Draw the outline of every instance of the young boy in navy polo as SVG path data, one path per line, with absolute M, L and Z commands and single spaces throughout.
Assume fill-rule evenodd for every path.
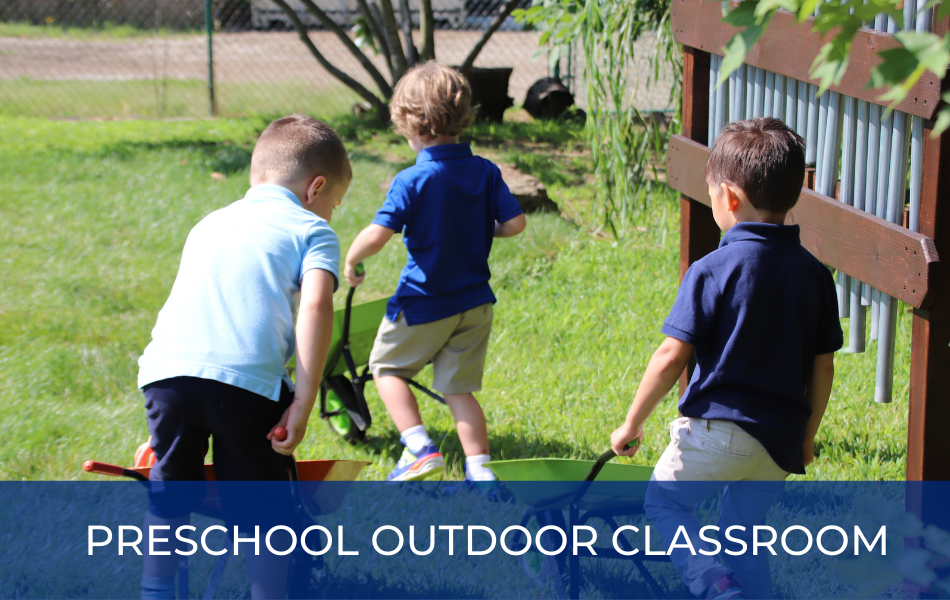
M 305 116 L 295 115 L 275 120 L 261 134 L 251 157 L 249 190 L 244 198 L 209 214 L 192 229 L 184 245 L 178 274 L 139 364 L 138 384 L 143 390 L 151 444 L 157 460 L 149 475 L 151 481 L 204 481 L 204 458 L 212 438 L 215 478 L 219 481 L 288 481 L 287 458 L 304 437 L 332 334 L 333 308 L 332 295 L 338 281 L 339 241 L 329 225 L 334 207 L 340 203 L 353 176 L 343 142 L 328 125 Z M 200 496 L 184 499 L 181 486 L 166 494 L 167 486 L 151 486 L 146 523 L 176 528 L 186 523 L 205 493 L 200 486 L 186 487 Z M 252 597 L 284 598 L 288 558 L 265 554 L 248 556 Z M 286 521 L 293 508 L 288 488 L 286 497 L 241 498 L 239 502 L 222 493 L 222 503 L 230 525 L 237 513 Z M 145 556 L 142 598 L 173 598 L 175 570 L 179 556 Z M 285 364 L 296 354 L 296 383 L 289 378 Z M 284 440 L 273 437 L 278 425 L 288 430 Z
M 470 87 L 464 77 L 452 69 L 429 62 L 409 70 L 398 83 L 391 104 L 391 116 L 397 132 L 406 137 L 412 150 L 418 153 L 416 165 L 397 174 L 374 221 L 357 236 L 347 254 L 343 273 L 350 286 L 358 286 L 365 278 L 356 274 L 356 264 L 380 251 L 396 232 L 401 232 L 409 256 L 371 352 L 370 365 L 379 393 L 400 433 L 405 450 L 387 481 L 414 480 L 434 475 L 443 469 L 445 460 L 426 432 L 415 397 L 404 378 L 413 378 L 430 360 L 433 365 L 433 388 L 442 393 L 453 414 L 466 458 L 466 479 L 472 481 L 494 480 L 492 472 L 483 465 L 490 460 L 485 416 L 473 393 L 480 390 L 495 297 L 490 287 L 488 258 L 494 237 L 510 237 L 522 232 L 526 224 L 524 213 L 502 179 L 497 165 L 473 155 L 468 144 L 458 144 L 458 137 L 472 121 Z
M 623 425 L 611 434 L 611 447 L 620 455 L 633 456 L 639 447 L 625 448 L 628 443 L 643 438 L 643 424 L 679 378 L 693 355 L 697 365 L 678 407 L 682 416 L 670 425 L 671 442 L 655 467 L 645 504 L 646 513 L 669 546 L 682 526 L 698 552 L 679 547 L 670 556 L 693 595 L 710 598 L 771 598 L 773 594 L 766 552 L 709 556 L 716 546 L 701 541 L 696 509 L 701 501 L 725 488 L 721 506 L 719 541 L 729 526 L 740 525 L 747 529 L 731 535 L 750 544 L 753 526 L 764 524 L 766 513 L 791 473 L 805 474 L 805 466 L 814 459 L 814 439 L 829 399 L 834 372 L 833 353 L 843 345 L 835 289 L 830 272 L 800 245 L 798 226 L 783 224 L 800 193 L 805 169 L 803 140 L 778 119 L 766 118 L 730 123 L 716 139 L 705 172 L 714 218 L 724 234 L 718 249 L 691 265 L 684 277 L 676 301 L 661 330 L 668 336 L 651 358 Z

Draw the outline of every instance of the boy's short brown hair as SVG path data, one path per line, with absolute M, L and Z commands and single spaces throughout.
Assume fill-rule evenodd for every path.
M 253 151 L 250 168 L 251 179 L 259 181 L 280 181 L 293 182 L 317 175 L 323 175 L 332 183 L 352 180 L 352 170 L 343 142 L 335 131 L 325 123 L 304 115 L 294 114 L 273 121 L 261 134 Z
M 473 116 L 471 105 L 471 88 L 466 78 L 454 69 L 440 65 L 432 60 L 408 70 L 397 84 L 390 106 L 390 116 L 399 135 L 417 135 L 423 137 L 444 135 L 455 136 L 461 134 L 471 123 Z
M 757 209 L 775 213 L 787 212 L 795 205 L 801 192 L 805 173 L 805 152 L 803 139 L 777 118 L 759 118 L 727 124 L 716 139 L 706 165 L 705 176 L 708 186 L 717 187 L 724 182 L 736 185 L 744 191 L 752 205 Z

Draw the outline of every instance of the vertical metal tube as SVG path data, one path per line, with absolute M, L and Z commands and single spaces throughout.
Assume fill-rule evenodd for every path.
M 750 119 L 754 117 L 755 77 L 756 79 L 756 72 L 760 70 L 755 67 L 747 66 L 746 73 L 746 82 L 745 105 L 745 119 Z
M 776 74 L 773 89 L 773 100 L 771 114 L 775 117 L 782 120 L 785 116 L 785 97 L 786 77 L 781 75 Z
M 881 106 L 869 102 L 868 114 L 867 167 L 864 211 L 875 215 L 877 192 L 877 184 L 879 157 L 879 143 Z M 867 283 L 862 286 L 862 303 L 869 307 L 873 304 L 873 290 Z M 874 336 L 870 339 L 876 339 L 877 326 L 872 323 L 871 332 Z
M 728 109 L 728 86 L 725 82 L 721 85 L 718 85 L 715 90 L 714 135 L 717 136 L 721 132 L 727 121 Z M 723 59 L 720 57 L 717 64 L 717 81 L 721 72 L 721 68 Z
M 876 187 L 876 201 L 874 214 L 881 218 L 886 218 L 888 177 L 888 170 L 890 163 L 891 133 L 892 128 L 893 114 L 881 118 L 879 145 L 878 168 Z M 879 339 L 880 333 L 879 323 L 880 317 L 880 302 L 883 294 L 879 291 L 875 290 L 872 295 L 871 339 Z
M 797 87 L 797 96 L 796 119 L 797 127 L 796 131 L 802 138 L 806 138 L 807 128 L 808 95 L 809 85 L 803 81 L 799 81 Z M 807 164 L 807 156 L 806 161 Z
M 207 67 L 208 79 L 209 111 L 211 116 L 217 116 L 217 107 L 215 95 L 213 60 L 213 16 L 211 0 L 205 0 L 205 24 L 207 40 Z
M 715 120 L 716 102 L 715 87 L 718 76 L 718 65 L 721 58 L 713 53 L 710 57 L 708 100 L 708 113 L 707 146 L 712 147 L 714 142 L 716 133 L 715 128 Z
M 834 198 L 839 177 L 838 173 L 839 157 L 843 160 L 841 175 L 842 189 L 841 201 L 851 203 L 845 200 L 845 191 L 851 196 L 851 190 L 844 189 L 846 180 L 851 185 L 849 178 L 853 178 L 853 139 L 853 111 L 848 123 L 848 129 L 844 129 L 844 118 L 841 95 L 836 92 L 827 92 L 825 148 L 822 156 L 823 186 L 821 193 Z M 837 289 L 839 312 L 839 318 L 850 318 L 850 276 L 839 270 L 837 274 Z M 847 133 L 849 137 L 847 148 L 843 144 L 843 136 Z M 851 164 L 846 164 L 849 159 Z
M 923 118 L 914 116 L 912 120 L 911 144 L 910 151 L 910 191 L 909 228 L 914 231 L 918 231 L 922 178 L 922 154 L 924 138 Z M 915 25 L 915 30 L 921 32 L 930 31 L 932 8 L 927 8 L 928 0 L 917 0 L 916 4 Z
M 765 69 L 756 68 L 754 86 L 753 113 L 753 118 L 759 118 L 764 116 Z
M 820 191 L 825 188 L 823 177 L 828 173 L 824 168 L 824 154 L 827 149 L 825 140 L 828 128 L 827 117 L 828 103 L 830 95 L 827 91 L 818 99 L 818 124 L 816 148 L 816 160 L 815 164 L 816 172 L 816 189 Z
M 797 99 L 798 89 L 797 91 L 798 81 L 789 77 L 786 80 L 785 109 L 785 122 L 791 129 L 797 132 Z
M 775 81 L 775 73 L 766 70 L 765 74 L 765 78 L 763 104 L 763 111 L 762 116 L 770 117 L 775 116 L 772 111 Z
M 852 205 L 861 210 L 864 210 L 868 153 L 867 143 L 868 131 L 868 101 L 857 101 L 856 129 L 854 136 L 854 172 L 852 194 Z M 852 277 L 850 299 L 850 314 L 848 351 L 856 353 L 865 352 L 866 318 L 865 306 L 862 300 L 862 289 L 864 284 Z
M 806 140 L 806 164 L 811 165 L 816 165 L 817 151 L 818 109 L 818 101 L 815 95 L 817 88 L 814 84 L 807 84 L 807 120 L 805 140 Z

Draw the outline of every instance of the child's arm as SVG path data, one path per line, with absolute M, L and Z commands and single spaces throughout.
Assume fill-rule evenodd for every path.
M 273 449 L 280 454 L 291 455 L 296 447 L 304 438 L 308 420 L 316 398 L 331 340 L 333 325 L 333 302 L 334 276 L 326 270 L 316 268 L 306 271 L 301 286 L 300 304 L 296 326 L 296 378 L 293 402 L 266 438 L 271 440 Z M 287 435 L 283 442 L 274 439 L 274 429 L 279 426 L 286 427 Z
M 523 213 L 502 223 L 496 221 L 495 227 L 494 238 L 500 238 L 513 237 L 523 232 L 526 226 L 526 218 Z
M 814 440 L 827 406 L 831 391 L 834 374 L 834 353 L 816 355 L 811 378 L 806 388 L 806 399 L 812 411 L 811 416 L 807 423 L 804 444 L 804 466 L 810 464 L 814 459 Z
M 378 253 L 392 237 L 395 232 L 387 227 L 375 224 L 371 224 L 360 232 L 349 248 L 345 261 L 344 276 L 348 284 L 352 287 L 357 287 L 365 279 L 365 275 L 356 275 L 356 265 L 369 257 Z
M 689 359 L 693 354 L 695 346 L 668 336 L 654 353 L 642 378 L 624 423 L 611 434 L 611 446 L 618 456 L 633 456 L 639 448 L 639 444 L 629 449 L 624 447 L 635 439 L 640 440 L 643 436 L 643 425 L 660 401 L 673 387 L 686 367 Z

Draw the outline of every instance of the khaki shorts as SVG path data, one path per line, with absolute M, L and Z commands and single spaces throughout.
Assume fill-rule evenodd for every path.
M 394 323 L 384 317 L 378 332 L 370 357 L 369 365 L 373 376 L 397 376 L 410 379 L 416 375 L 431 361 L 433 365 L 433 388 L 443 394 L 464 394 L 480 390 L 493 314 L 493 307 L 490 302 L 456 315 L 436 321 L 412 326 L 408 326 L 401 312 Z

